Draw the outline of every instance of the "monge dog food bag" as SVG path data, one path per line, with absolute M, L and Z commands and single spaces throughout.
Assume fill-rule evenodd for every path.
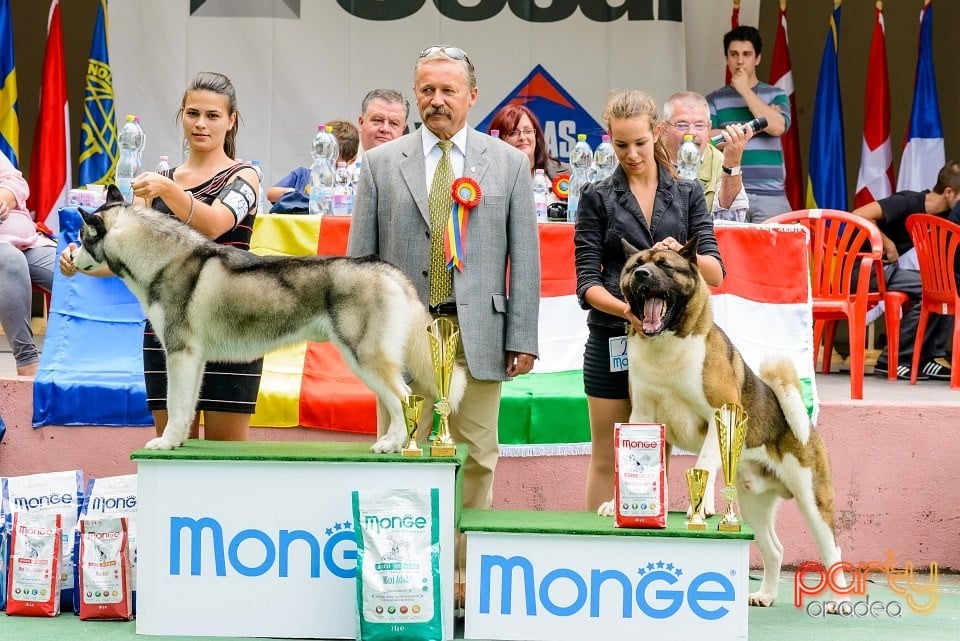
M 77 570 L 80 596 L 79 614 L 80 620 L 99 619 L 129 620 L 133 617 L 132 606 L 131 572 L 130 557 L 127 533 L 127 521 L 125 517 L 107 517 L 102 519 L 81 519 L 79 524 L 80 542 Z
M 352 498 L 358 559 L 357 582 L 357 601 L 359 613 L 359 639 L 366 641 L 395 641 L 400 638 L 415 641 L 442 641 L 441 608 L 441 591 L 439 567 L 439 489 L 401 489 L 374 491 L 353 491 Z
M 615 477 L 616 499 L 615 526 L 630 528 L 665 528 L 667 513 L 667 493 L 664 426 L 660 424 L 640 424 L 616 423 L 615 428 Z
M 0 477 L 0 610 L 4 609 L 6 604 L 7 570 L 9 557 L 8 546 L 8 528 L 6 520 L 6 516 L 3 505 L 2 492 L 3 479 Z
M 64 609 L 72 609 L 74 583 L 75 561 L 69 539 L 77 522 L 83 494 L 82 471 L 78 470 L 66 471 L 5 478 L 3 492 L 6 514 L 19 512 L 42 513 L 56 513 L 61 515 L 61 534 L 63 538 L 59 549 L 61 554 L 59 569 L 60 592 Z
M 126 521 L 126 528 L 131 566 L 130 581 L 132 592 L 132 612 L 136 614 L 136 571 L 137 549 L 137 475 L 127 475 L 87 480 L 87 486 L 80 513 L 80 520 L 110 517 L 124 517 Z M 80 608 L 79 572 L 75 573 L 73 607 L 74 613 L 79 614 Z M 79 558 L 80 531 L 79 524 L 73 533 L 74 558 Z
M 62 538 L 60 513 L 40 513 L 16 512 L 13 516 L 13 526 L 11 534 L 11 551 L 7 590 L 8 594 L 6 613 L 10 615 L 45 617 L 56 617 L 60 613 L 59 568 Z

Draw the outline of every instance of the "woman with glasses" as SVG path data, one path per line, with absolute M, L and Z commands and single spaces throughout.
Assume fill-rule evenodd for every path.
M 587 509 L 595 510 L 614 495 L 614 423 L 628 421 L 631 413 L 627 368 L 616 365 L 611 353 L 619 350 L 628 322 L 642 332 L 641 321 L 632 314 L 621 293 L 619 279 L 626 260 L 621 238 L 639 249 L 679 249 L 695 235 L 699 235 L 697 264 L 708 285 L 718 286 L 723 278 L 723 265 L 699 181 L 681 181 L 666 151 L 663 126 L 654 99 L 644 92 L 635 90 L 612 94 L 602 114 L 620 164 L 612 175 L 583 187 L 574 236 L 578 300 L 588 312 L 588 337 L 584 352 L 583 371 L 591 433 L 592 449 L 586 488 Z
M 567 171 L 566 167 L 558 160 L 549 156 L 547 152 L 543 131 L 536 117 L 530 109 L 522 105 L 508 104 L 497 113 L 491 122 L 490 129 L 499 131 L 500 138 L 526 154 L 529 160 L 532 176 L 536 169 L 543 169 L 548 178 L 552 181 L 556 175 Z M 550 191 L 548 199 L 555 198 Z

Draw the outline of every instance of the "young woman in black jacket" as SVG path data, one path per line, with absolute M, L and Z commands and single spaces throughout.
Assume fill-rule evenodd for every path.
M 699 182 L 679 179 L 661 138 L 662 126 L 655 101 L 645 92 L 635 90 L 612 94 L 602 114 L 619 160 L 619 166 L 611 176 L 583 188 L 577 215 L 575 237 L 575 258 L 578 299 L 588 313 L 589 336 L 585 347 L 583 370 L 591 426 L 592 452 L 586 491 L 587 508 L 594 511 L 614 494 L 613 430 L 615 422 L 628 422 L 631 411 L 626 370 L 616 371 L 610 351 L 618 349 L 628 323 L 640 324 L 622 298 L 619 285 L 620 274 L 626 259 L 620 239 L 625 239 L 638 249 L 663 248 L 678 250 L 695 234 L 699 234 L 698 266 L 708 285 L 720 285 L 724 272 L 713 228 Z

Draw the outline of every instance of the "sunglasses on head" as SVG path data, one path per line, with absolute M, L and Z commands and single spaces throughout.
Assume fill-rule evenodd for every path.
M 469 59 L 466 53 L 461 49 L 456 47 L 441 45 L 435 45 L 427 48 L 421 51 L 418 58 L 423 58 L 439 51 L 454 60 L 465 60 L 469 63 Z

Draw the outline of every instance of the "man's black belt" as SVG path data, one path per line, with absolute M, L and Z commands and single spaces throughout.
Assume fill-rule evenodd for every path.
M 431 314 L 442 316 L 457 316 L 457 306 L 455 302 L 444 302 L 434 306 L 430 306 L 429 310 Z

